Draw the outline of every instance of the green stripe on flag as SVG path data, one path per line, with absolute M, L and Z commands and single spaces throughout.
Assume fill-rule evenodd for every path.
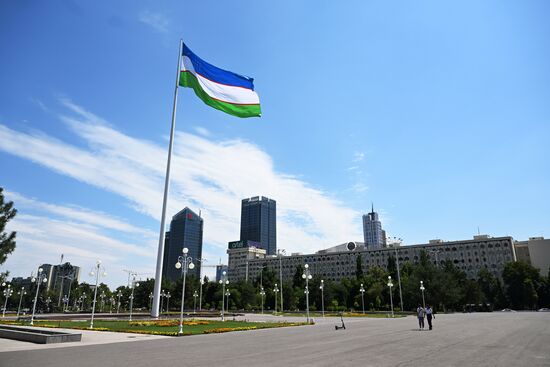
M 245 105 L 241 105 L 224 102 L 212 98 L 202 89 L 195 76 L 189 72 L 181 72 L 180 77 L 179 86 L 192 88 L 197 96 L 206 104 L 212 107 L 227 113 L 231 115 L 244 118 L 249 117 L 257 117 L 261 115 L 260 104 Z

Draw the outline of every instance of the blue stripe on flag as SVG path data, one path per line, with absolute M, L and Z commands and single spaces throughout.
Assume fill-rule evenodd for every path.
M 221 69 L 203 60 L 196 55 L 183 43 L 183 56 L 189 57 L 195 69 L 195 71 L 204 77 L 214 82 L 227 85 L 243 87 L 254 91 L 253 78 L 246 77 L 232 72 Z

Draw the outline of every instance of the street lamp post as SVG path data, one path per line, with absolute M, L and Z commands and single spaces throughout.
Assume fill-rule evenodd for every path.
M 306 284 L 304 294 L 305 292 L 306 298 L 306 318 L 308 325 L 310 321 L 309 306 L 309 294 L 308 281 L 312 279 L 312 275 L 310 274 L 309 265 L 305 263 L 304 268 L 304 273 L 302 274 L 302 278 L 306 280 Z
M 394 317 L 393 301 L 392 290 L 393 285 L 391 276 L 388 276 L 388 282 L 387 284 L 389 288 L 390 298 L 390 302 L 392 318 Z
M 228 283 L 229 285 L 229 280 L 227 280 L 227 275 L 226 271 L 222 271 L 222 276 L 219 282 L 221 285 L 222 283 L 222 301 L 221 320 L 224 321 L 225 321 L 224 315 L 225 299 L 225 287 Z
M 398 255 L 397 251 L 397 247 L 394 246 L 395 255 L 396 261 L 397 274 L 398 280 L 399 289 L 400 301 L 400 308 L 402 312 L 403 310 L 403 303 L 402 290 L 400 272 L 400 267 Z
M 194 312 L 192 313 L 196 314 L 196 305 L 198 294 L 199 293 L 195 290 L 193 294 L 194 300 Z
M 114 303 L 115 305 L 115 300 L 116 300 L 114 296 L 112 294 L 109 300 L 110 302 L 109 313 L 112 314 Z
M 118 301 L 117 306 L 117 314 L 119 314 L 121 304 L 121 300 L 122 292 L 119 290 L 117 294 Z
M 3 310 L 2 317 L 5 317 L 6 307 L 7 309 L 7 303 L 10 296 L 12 295 L 13 291 L 11 288 L 11 284 L 8 284 L 6 289 L 4 289 L 3 294 L 5 298 L 5 301 Z M 3 283 L 2 286 L 6 286 L 6 283 Z
M 168 291 L 165 295 L 166 301 L 167 302 L 166 305 L 166 314 L 168 318 L 169 316 L 169 301 L 171 297 L 170 291 L 169 293 Z
M 31 280 L 32 282 L 36 282 L 37 286 L 34 302 L 30 325 L 33 325 L 34 321 L 34 317 L 36 309 L 36 305 L 37 303 L 40 286 L 41 283 L 45 283 L 47 282 L 47 278 L 45 273 L 44 273 L 42 268 L 39 268 L 38 271 L 37 277 L 33 277 Z
M 47 299 L 45 301 L 48 314 L 50 312 L 49 305 L 52 301 L 50 297 L 47 297 Z
M 100 306 L 100 312 L 104 312 L 103 311 L 105 300 L 106 295 L 104 291 L 103 290 L 100 296 L 101 301 Z
M 426 308 L 425 303 L 425 299 L 424 294 L 425 288 L 423 284 L 423 281 L 420 281 L 420 288 L 422 295 L 423 305 L 424 309 Z
M 229 312 L 229 300 L 230 292 L 228 288 L 225 293 L 225 295 L 227 299 L 227 312 Z
M 277 297 L 279 290 L 278 285 L 279 284 L 275 283 L 275 287 L 274 287 L 273 291 L 275 294 L 274 301 L 275 299 L 274 311 L 276 314 L 277 310 Z
M 321 298 L 322 308 L 322 316 L 325 317 L 324 308 L 324 280 L 321 280 L 321 284 L 319 288 L 320 288 L 322 296 Z
M 17 293 L 20 295 L 19 306 L 18 304 L 17 318 L 19 318 L 20 312 L 22 301 L 23 296 L 27 294 L 24 287 L 22 287 L 20 291 Z
M 91 271 L 89 275 L 92 277 L 95 275 L 96 278 L 95 283 L 94 295 L 92 308 L 92 312 L 90 325 L 89 329 L 93 329 L 93 325 L 94 319 L 97 296 L 98 283 L 100 274 L 104 277 L 107 275 L 104 268 L 101 265 L 101 260 L 97 260 L 96 264 L 95 269 Z
M 179 256 L 176 264 L 175 265 L 176 269 L 181 269 L 183 278 L 182 291 L 181 303 L 180 312 L 180 316 L 179 329 L 178 334 L 181 335 L 183 334 L 183 313 L 184 307 L 185 291 L 186 277 L 188 269 L 192 270 L 195 266 L 192 261 L 192 258 L 188 256 L 188 248 L 184 247 L 182 250 L 183 256 Z
M 62 299 L 63 305 L 63 312 L 66 312 L 69 306 L 69 299 L 67 295 L 64 295 Z
M 202 311 L 202 292 L 204 281 L 201 277 L 200 281 L 200 285 L 199 300 L 199 311 Z M 201 266 L 201 273 L 202 271 L 202 264 Z
M 150 301 L 149 304 L 149 308 L 151 311 L 153 297 L 153 293 L 151 291 L 149 297 Z
M 283 289 L 282 270 L 282 258 L 283 254 L 287 254 L 286 253 L 284 249 L 279 249 L 278 251 L 280 270 L 280 279 L 279 279 L 281 287 L 280 290 L 281 294 L 280 295 L 280 306 L 281 312 L 282 312 L 284 308 L 283 305 Z
M 134 292 L 135 288 L 139 286 L 139 282 L 135 280 L 137 279 L 136 278 L 134 274 L 131 284 L 131 288 L 130 303 L 130 308 L 129 321 L 131 322 L 132 320 L 133 308 Z
M 265 292 L 263 286 L 262 286 L 260 290 L 261 302 L 261 312 L 263 315 L 264 311 L 264 302 Z
M 363 314 L 365 314 L 364 299 L 364 293 L 365 291 L 363 283 L 361 283 L 360 288 L 361 295 L 362 301 L 362 310 Z

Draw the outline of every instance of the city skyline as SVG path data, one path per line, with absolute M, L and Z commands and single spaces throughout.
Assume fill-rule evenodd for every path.
M 81 281 L 93 281 L 86 275 L 100 257 L 110 275 L 102 280 L 111 285 L 126 284 L 125 268 L 154 276 L 178 42 L 181 37 L 200 56 L 220 67 L 252 76 L 262 104 L 263 117 L 242 121 L 206 107 L 188 89 L 180 91 L 167 219 L 186 206 L 202 213 L 205 221 L 203 255 L 211 266 L 226 258 L 227 242 L 239 238 L 241 198 L 263 195 L 277 200 L 277 246 L 289 252 L 313 253 L 319 249 L 362 239 L 361 216 L 374 201 L 388 235 L 403 238 L 406 244 L 424 243 L 432 239 L 461 240 L 479 232 L 522 240 L 535 236 L 549 237 L 550 209 L 548 159 L 550 148 L 544 138 L 550 134 L 550 93 L 546 15 L 548 3 L 508 4 L 467 2 L 459 4 L 422 3 L 394 8 L 384 3 L 320 4 L 312 14 L 310 6 L 289 1 L 274 5 L 244 1 L 238 6 L 217 3 L 152 5 L 148 3 L 80 4 L 53 1 L 46 4 L 3 3 L 0 7 L 0 44 L 8 55 L 0 69 L 0 163 L 6 200 L 13 200 L 19 213 L 7 228 L 18 232 L 17 248 L 0 270 L 11 270 L 11 276 L 27 276 L 42 263 L 55 264 L 61 254 L 82 269 Z M 180 21 L 179 13 L 200 13 L 205 5 L 211 10 L 211 18 Z M 327 70 L 341 70 L 337 88 L 326 80 Z M 41 72 L 31 72 L 39 62 Z M 213 279 L 214 269 L 204 273 Z

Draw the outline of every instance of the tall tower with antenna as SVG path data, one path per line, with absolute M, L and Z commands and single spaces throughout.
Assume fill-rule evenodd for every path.
M 373 203 L 371 203 L 371 212 L 366 214 L 362 216 L 363 225 L 363 229 L 365 248 L 368 249 L 372 249 L 381 248 L 385 246 L 385 232 L 383 231 L 381 223 L 378 216 L 378 213 L 374 211 Z

